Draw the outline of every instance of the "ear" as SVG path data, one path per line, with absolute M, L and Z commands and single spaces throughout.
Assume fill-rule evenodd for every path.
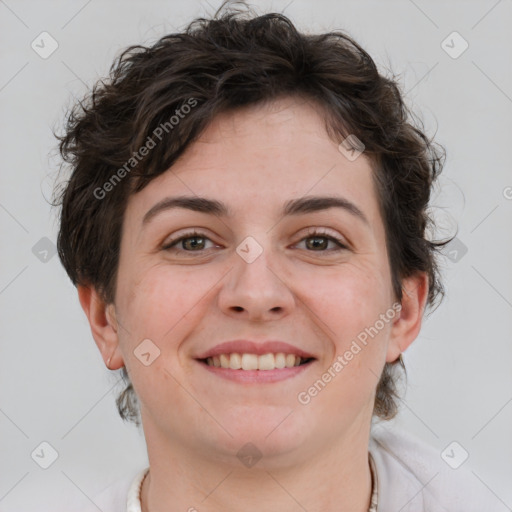
M 401 353 L 405 351 L 416 338 L 420 330 L 425 306 L 428 294 L 428 275 L 424 272 L 420 272 L 412 276 L 404 279 L 402 283 L 402 294 L 401 309 L 391 328 L 390 339 L 387 352 L 386 362 L 393 362 L 397 360 Z
M 124 366 L 122 355 L 119 349 L 118 328 L 118 324 L 116 318 L 114 304 L 106 304 L 94 288 L 80 285 L 77 288 L 80 303 L 88 319 L 93 337 L 101 353 L 106 366 L 111 370 L 115 370 Z

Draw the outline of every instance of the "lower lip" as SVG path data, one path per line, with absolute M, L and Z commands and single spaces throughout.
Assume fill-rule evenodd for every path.
M 289 368 L 276 369 L 272 370 L 233 370 L 233 369 L 210 366 L 207 364 L 196 360 L 201 366 L 216 375 L 225 379 L 237 382 L 250 384 L 267 383 L 271 383 L 280 381 L 294 377 L 308 369 L 314 361 L 314 360 L 307 363 Z

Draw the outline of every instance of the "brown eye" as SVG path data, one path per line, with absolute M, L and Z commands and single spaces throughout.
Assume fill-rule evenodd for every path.
M 187 250 L 198 250 L 204 249 L 205 242 L 205 238 L 197 236 L 193 236 L 195 237 L 191 237 L 183 238 L 180 240 L 182 244 L 182 248 L 186 249 Z
M 194 232 L 185 233 L 185 234 L 177 239 L 170 242 L 163 246 L 162 249 L 171 252 L 200 252 L 208 249 L 211 247 L 206 247 L 207 241 L 212 241 L 202 233 Z
M 306 240 L 311 242 L 306 242 L 306 247 L 307 245 L 308 249 L 317 250 L 326 249 L 328 245 L 329 241 L 327 237 L 323 237 L 318 236 L 314 237 L 308 237 Z
M 326 234 L 322 232 L 312 232 L 306 237 L 302 239 L 300 243 L 305 242 L 305 247 L 310 253 L 311 251 L 318 252 L 335 252 L 348 249 L 346 245 L 343 244 L 341 240 L 333 236 Z M 334 247 L 329 248 L 329 243 L 334 244 Z

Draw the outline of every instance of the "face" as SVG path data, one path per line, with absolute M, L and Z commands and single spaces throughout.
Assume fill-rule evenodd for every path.
M 253 442 L 269 461 L 274 457 L 306 457 L 361 429 L 369 429 L 377 381 L 389 353 L 394 301 L 384 231 L 369 160 L 363 154 L 351 162 L 328 136 L 321 111 L 308 101 L 290 98 L 218 116 L 175 165 L 129 199 L 124 218 L 115 305 L 119 349 L 139 399 L 146 438 L 155 437 L 183 450 L 229 459 L 247 442 Z M 190 201 L 161 203 L 186 196 Z

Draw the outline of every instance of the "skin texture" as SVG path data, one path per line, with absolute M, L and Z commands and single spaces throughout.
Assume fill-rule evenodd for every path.
M 220 114 L 172 168 L 129 199 L 124 219 L 115 306 L 102 303 L 94 288 L 79 286 L 79 297 L 100 352 L 113 370 L 126 365 L 141 405 L 141 413 L 151 470 L 142 487 L 142 509 L 150 512 L 196 509 L 203 511 L 240 510 L 299 511 L 368 510 L 371 486 L 367 447 L 376 386 L 384 364 L 395 360 L 419 334 L 428 285 L 424 273 L 404 280 L 402 310 L 306 405 L 298 403 L 297 394 L 308 389 L 349 347 L 358 334 L 371 325 L 396 302 L 392 288 L 383 221 L 380 215 L 370 161 L 363 155 L 351 162 L 338 149 L 338 144 L 328 137 L 320 108 L 306 99 L 284 98 L 271 103 Z M 221 342 L 235 339 L 282 340 L 312 353 L 317 359 L 301 374 L 276 383 L 245 385 L 215 376 L 194 359 L 197 355 Z M 143 227 L 142 216 L 162 198 L 181 195 L 195 195 L 225 202 L 232 214 L 226 218 L 184 209 L 164 210 Z M 280 216 L 285 201 L 311 195 L 344 197 L 359 207 L 369 224 L 339 207 L 287 217 Z M 160 356 L 146 367 L 133 353 L 143 339 L 150 339 L 160 350 Z M 161 248 L 194 228 L 203 234 L 201 252 L 179 242 L 173 251 Z M 253 468 L 245 467 L 235 455 L 248 441 L 256 445 L 263 456 Z M 264 252 L 249 264 L 235 250 L 248 235 L 255 239 Z M 335 251 L 336 243 L 321 238 L 321 249 L 315 249 L 311 236 L 312 227 L 340 239 L 347 248 Z

